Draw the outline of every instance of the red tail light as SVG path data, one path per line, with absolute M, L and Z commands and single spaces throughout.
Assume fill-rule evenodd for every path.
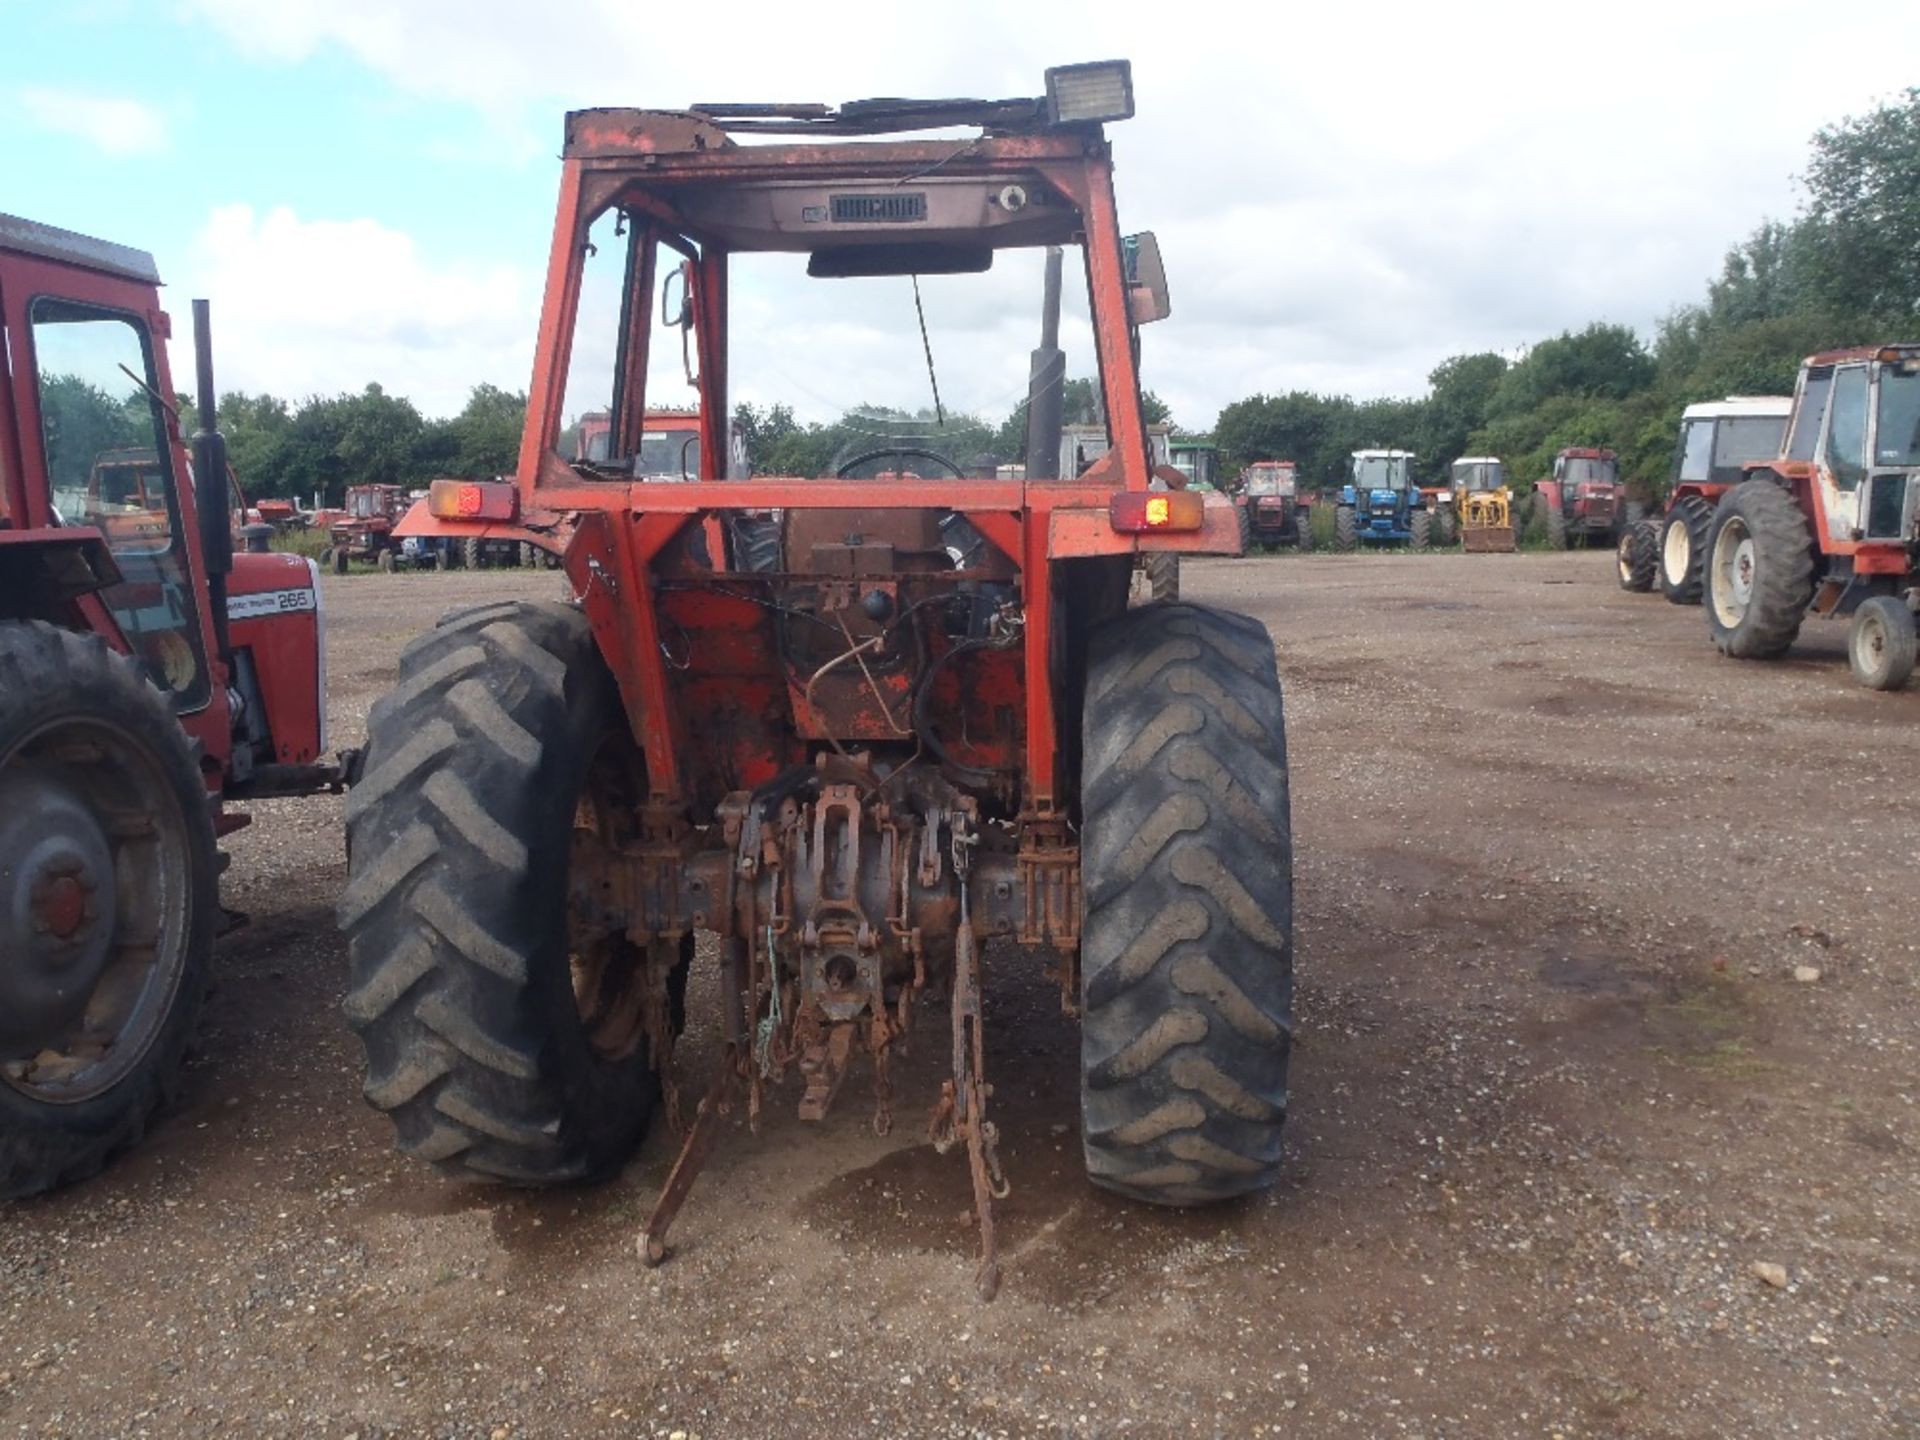
M 431 482 L 428 501 L 429 512 L 440 519 L 513 521 L 518 515 L 518 490 L 513 484 L 500 482 L 476 482 L 442 479 Z
M 1114 530 L 1124 533 L 1140 533 L 1152 531 L 1198 531 L 1203 527 L 1204 501 L 1200 493 L 1177 491 L 1128 491 L 1115 494 L 1110 503 L 1110 522 Z

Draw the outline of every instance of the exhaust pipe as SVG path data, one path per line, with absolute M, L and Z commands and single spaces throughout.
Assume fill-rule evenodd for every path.
M 1031 354 L 1024 472 L 1029 479 L 1058 479 L 1059 475 L 1064 396 L 1065 356 L 1058 346 L 1063 256 L 1061 247 L 1048 247 L 1046 252 L 1041 342 Z
M 230 658 L 228 620 L 227 577 L 232 569 L 232 530 L 228 514 L 230 490 L 225 440 L 217 428 L 217 396 L 213 382 L 209 301 L 202 299 L 192 300 L 194 331 L 198 427 L 192 439 L 196 507 L 200 519 L 202 557 L 206 572 L 209 603 L 217 647 L 223 662 Z

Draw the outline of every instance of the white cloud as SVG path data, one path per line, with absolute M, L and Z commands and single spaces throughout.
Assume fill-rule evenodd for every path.
M 527 386 L 537 316 L 538 287 L 519 266 L 436 262 L 409 236 L 368 219 L 306 220 L 284 206 L 259 214 L 243 203 L 215 209 L 190 248 L 189 293 L 213 299 L 218 380 L 222 390 L 266 390 L 289 399 L 358 389 L 375 380 L 432 416 L 456 412 L 473 386 L 486 380 L 516 391 Z
M 110 157 L 123 157 L 162 153 L 170 147 L 169 127 L 164 115 L 154 107 L 130 98 L 100 95 L 76 90 L 35 86 L 18 91 L 19 103 L 33 124 L 44 131 L 71 136 L 83 140 Z
M 550 162 L 564 109 L 597 103 L 676 107 L 705 99 L 843 99 L 865 94 L 1034 94 L 1046 64 L 1130 52 L 1135 64 L 1139 117 L 1112 130 L 1124 222 L 1160 232 L 1171 272 L 1176 312 L 1146 339 L 1145 377 L 1186 422 L 1205 424 L 1223 403 L 1255 391 L 1300 386 L 1366 395 L 1418 392 L 1435 363 L 1462 350 L 1509 349 L 1600 317 L 1648 329 L 1670 308 L 1699 297 L 1726 250 L 1766 217 L 1791 215 L 1810 133 L 1909 84 L 1920 14 L 1912 5 L 1811 13 L 1801 0 L 1622 0 L 1608 7 L 1380 0 L 1379 4 L 1311 7 L 1198 0 L 1175 13 L 1143 0 L 1081 0 L 1050 6 L 1001 0 L 945 10 L 860 2 L 824 12 L 765 0 L 734 0 L 715 45 L 632 0 L 550 0 L 532 25 L 520 0 L 279 0 L 187 0 L 248 56 L 285 63 L 343 53 L 384 77 L 399 93 L 460 106 L 503 167 Z M 819 410 L 800 390 L 878 400 L 883 383 L 903 393 L 919 367 L 910 308 L 796 280 L 784 301 L 791 326 L 748 331 L 736 312 L 734 373 L 742 398 L 772 398 L 783 366 L 803 414 Z M 1007 306 L 996 328 L 959 300 L 929 310 L 943 381 L 956 395 L 1017 389 L 1033 327 L 1034 292 L 989 288 Z

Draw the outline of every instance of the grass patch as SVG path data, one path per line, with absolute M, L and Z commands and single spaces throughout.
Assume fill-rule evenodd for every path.
M 329 547 L 329 537 L 324 530 L 290 528 L 277 530 L 269 541 L 270 549 L 276 552 L 294 554 L 318 561 Z
M 1734 1080 L 1754 1079 L 1773 1072 L 1777 1067 L 1755 1055 L 1745 1041 L 1735 1038 L 1718 1041 L 1707 1050 L 1670 1056 L 1689 1069 Z

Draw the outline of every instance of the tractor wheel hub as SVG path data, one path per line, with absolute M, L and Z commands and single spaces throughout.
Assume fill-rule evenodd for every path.
M 18 939 L 0 963 L 0 1058 L 20 1058 L 54 1045 L 82 1014 L 110 957 L 116 907 L 113 851 L 96 815 L 56 776 L 30 771 L 0 779 L 0 924 Z

